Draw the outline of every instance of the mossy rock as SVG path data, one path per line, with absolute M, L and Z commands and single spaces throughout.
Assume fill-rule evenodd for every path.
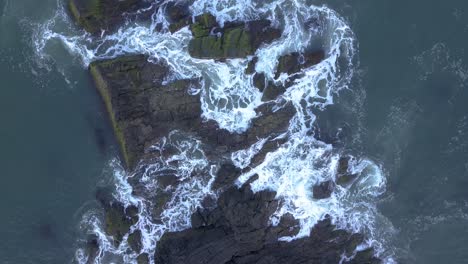
M 244 58 L 255 53 L 255 52 L 263 43 L 270 43 L 281 35 L 280 30 L 270 26 L 269 20 L 263 20 L 244 22 L 235 22 L 227 23 L 222 29 L 211 14 L 203 14 L 195 18 L 195 23 L 190 26 L 193 37 L 189 44 L 189 52 L 192 57 L 204 59 L 211 59 L 222 60 L 232 58 Z
M 125 20 L 124 13 L 135 11 L 147 5 L 143 0 L 69 0 L 69 8 L 72 15 L 79 25 L 83 27 L 87 31 L 93 34 L 99 33 L 103 30 L 107 30 L 107 31 L 116 29 Z

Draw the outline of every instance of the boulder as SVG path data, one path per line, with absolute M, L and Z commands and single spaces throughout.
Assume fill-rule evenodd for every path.
M 325 58 L 325 54 L 323 50 L 318 50 L 320 51 L 315 51 L 302 53 L 294 52 L 280 57 L 278 63 L 275 78 L 279 78 L 280 74 L 285 73 L 289 75 L 297 73 L 303 69 L 310 67 L 319 63 Z
M 143 0 L 69 0 L 69 9 L 72 15 L 79 25 L 92 34 L 97 34 L 104 30 L 111 31 L 119 27 L 125 20 L 124 14 L 128 12 L 134 12 L 144 7 L 149 6 L 149 3 Z
M 223 60 L 231 58 L 244 58 L 255 53 L 255 52 L 263 43 L 270 43 L 281 36 L 281 30 L 275 28 L 271 26 L 271 22 L 267 20 L 261 20 L 245 22 L 234 22 L 226 23 L 222 29 L 217 22 L 215 17 L 210 14 L 204 14 L 195 18 L 195 22 L 190 27 L 193 37 L 189 44 L 189 52 L 192 57 L 203 59 L 210 59 Z

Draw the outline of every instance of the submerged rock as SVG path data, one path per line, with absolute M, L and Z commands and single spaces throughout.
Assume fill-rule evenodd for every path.
M 215 209 L 209 210 L 199 209 L 192 217 L 192 228 L 179 232 L 165 233 L 158 244 L 155 256 L 156 262 L 169 264 L 182 263 L 218 264 L 229 263 L 316 263 L 339 263 L 343 255 L 351 258 L 357 246 L 364 241 L 363 236 L 336 229 L 331 223 L 329 217 L 321 221 L 312 229 L 310 237 L 302 238 L 288 242 L 278 241 L 278 237 L 296 235 L 298 228 L 298 222 L 290 215 L 285 215 L 281 220 L 279 225 L 275 227 L 269 226 L 269 219 L 278 206 L 274 192 L 265 191 L 254 193 L 245 185 L 240 189 L 232 187 L 220 196 Z M 378 259 L 369 254 L 360 255 L 359 263 L 381 263 Z
M 261 20 L 245 22 L 234 22 L 226 23 L 222 29 L 217 22 L 215 17 L 210 14 L 204 14 L 195 18 L 195 23 L 190 26 L 193 37 L 189 44 L 189 52 L 192 57 L 204 59 L 211 59 L 222 60 L 232 58 L 244 58 L 255 53 L 256 50 L 264 43 L 270 43 L 281 36 L 281 31 L 271 26 L 271 22 L 267 20 Z
M 149 3 L 143 0 L 69 0 L 69 7 L 70 11 L 77 23 L 87 31 L 93 34 L 99 33 L 104 30 L 111 31 L 117 28 L 125 21 L 124 13 L 129 12 L 134 12 L 144 7 L 149 6 Z

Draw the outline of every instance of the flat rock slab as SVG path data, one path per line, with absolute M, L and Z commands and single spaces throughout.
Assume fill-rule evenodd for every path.
M 134 12 L 141 8 L 149 6 L 149 3 L 143 0 L 69 0 L 69 7 L 70 11 L 77 23 L 87 31 L 93 34 L 99 33 L 103 30 L 110 31 L 114 30 L 120 26 L 125 19 L 124 14 L 128 12 Z
M 150 63 L 144 55 L 136 55 L 95 62 L 90 65 L 90 70 L 98 89 L 110 115 L 116 137 L 121 147 L 123 157 L 128 167 L 133 168 L 144 153 L 145 149 L 156 139 L 167 134 L 172 129 L 183 129 L 190 130 L 201 125 L 201 105 L 199 97 L 190 95 L 187 91 L 192 85 L 196 85 L 197 80 L 180 80 L 165 84 L 165 79 L 168 73 L 168 68 L 161 64 Z

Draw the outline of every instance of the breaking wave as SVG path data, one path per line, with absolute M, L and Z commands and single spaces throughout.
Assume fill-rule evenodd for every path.
M 267 18 L 283 28 L 282 37 L 268 45 L 264 45 L 254 54 L 259 58 L 255 70 L 276 83 L 285 83 L 290 76 L 284 73 L 275 78 L 275 69 L 279 57 L 292 52 L 301 52 L 314 47 L 325 49 L 326 58 L 319 64 L 302 70 L 302 76 L 296 79 L 281 98 L 276 101 L 278 109 L 288 101 L 296 108 L 296 114 L 292 119 L 286 136 L 288 140 L 274 152 L 268 153 L 264 161 L 256 167 L 249 168 L 253 157 L 270 138 L 261 139 L 249 148 L 232 154 L 233 164 L 242 169 L 250 168 L 236 181 L 240 186 L 256 174 L 258 179 L 251 182 L 252 191 L 273 190 L 281 201 L 281 206 L 272 217 L 271 224 L 276 225 L 283 214 L 290 213 L 301 222 L 301 230 L 297 236 L 280 238 L 287 241 L 309 235 L 314 224 L 329 215 L 338 227 L 357 232 L 362 232 L 368 236 L 367 246 L 375 246 L 378 254 L 388 262 L 392 262 L 391 254 L 386 251 L 383 236 L 388 230 L 386 220 L 378 213 L 376 205 L 378 198 L 385 190 L 386 180 L 382 168 L 369 159 L 358 157 L 350 157 L 349 171 L 357 176 L 353 183 L 345 187 L 336 183 L 336 189 L 330 198 L 318 200 L 313 198 L 312 186 L 325 181 L 337 182 L 337 166 L 343 151 L 318 140 L 310 133 L 317 115 L 326 107 L 334 103 L 334 98 L 340 90 L 347 89 L 356 67 L 356 40 L 354 34 L 343 18 L 326 6 L 315 6 L 304 0 L 255 1 L 251 0 L 234 1 L 226 0 L 218 1 L 198 0 L 190 7 L 193 15 L 209 12 L 216 16 L 220 24 L 230 21 Z M 201 90 L 203 117 L 217 122 L 220 127 L 235 133 L 245 132 L 256 115 L 255 109 L 262 104 L 260 91 L 254 87 L 252 77 L 244 72 L 250 59 L 231 59 L 224 62 L 195 59 L 188 54 L 187 47 L 192 35 L 187 28 L 171 34 L 162 7 L 155 12 L 150 24 L 126 24 L 114 34 L 103 34 L 99 39 L 74 28 L 60 2 L 56 15 L 37 30 L 34 44 L 39 60 L 50 60 L 49 46 L 59 42 L 85 66 L 95 60 L 115 57 L 124 54 L 142 53 L 148 55 L 150 60 L 166 62 L 172 70 L 173 78 L 203 78 Z M 139 221 L 131 230 L 142 230 L 143 252 L 148 253 L 152 262 L 158 239 L 167 231 L 177 231 L 190 227 L 190 216 L 207 196 L 217 197 L 211 190 L 217 167 L 206 159 L 201 142 L 187 135 L 173 132 L 150 149 L 162 154 L 149 164 L 141 164 L 133 174 L 124 171 L 116 160 L 111 163 L 116 183 L 115 198 L 127 206 L 133 205 L 139 208 Z M 102 224 L 96 215 L 91 213 L 83 218 L 84 228 L 97 235 L 101 246 L 95 263 L 102 263 L 107 258 L 119 257 L 130 264 L 137 254 L 131 252 L 125 238 L 116 249 L 102 230 Z M 161 178 L 169 171 L 175 175 L 181 184 L 162 187 Z M 76 252 L 76 258 L 79 263 L 87 263 L 83 248 Z M 162 201 L 165 210 L 155 213 L 152 201 Z M 142 190 L 135 190 L 128 182 L 136 178 Z M 168 147 L 176 150 L 169 155 L 164 154 Z M 159 24 L 163 30 L 154 31 Z

